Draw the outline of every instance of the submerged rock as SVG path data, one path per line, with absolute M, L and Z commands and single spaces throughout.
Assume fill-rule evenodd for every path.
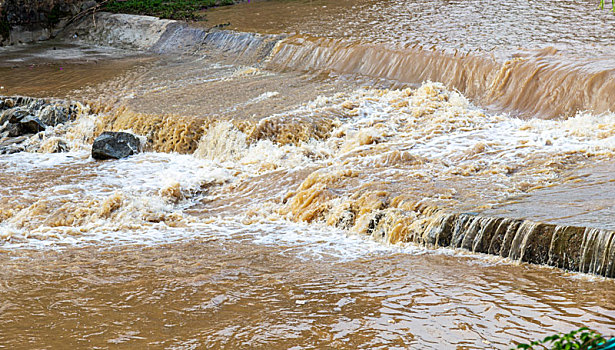
M 46 126 L 41 120 L 34 116 L 30 115 L 23 118 L 18 122 L 19 128 L 22 134 L 33 134 L 37 133 L 46 129 Z
M 21 96 L 9 97 L 0 96 L 0 154 L 20 152 L 28 149 L 29 151 L 36 150 L 24 144 L 24 140 L 35 134 L 39 134 L 39 139 L 42 139 L 42 132 L 51 127 L 55 127 L 62 124 L 69 122 L 77 118 L 83 107 L 79 103 L 62 100 L 49 100 L 37 98 Z M 65 145 L 54 145 L 48 149 L 51 152 L 61 152 L 67 150 L 69 146 Z
M 65 123 L 71 120 L 75 113 L 76 106 L 71 106 L 72 108 L 61 105 L 48 105 L 41 109 L 39 116 L 40 120 L 47 125 L 54 126 Z
M 7 119 L 9 123 L 17 124 L 15 123 L 17 123 L 22 119 L 26 117 L 31 114 L 28 110 L 22 109 L 12 109 L 3 114 L 0 119 L 0 123 L 4 123 Z
M 20 96 L 14 97 L 6 97 L 0 96 L 0 124 L 8 123 L 17 123 L 24 118 L 28 116 L 34 116 L 46 126 L 54 126 L 74 120 L 79 113 L 80 109 L 80 104 L 69 101 L 49 99 L 51 100 Z
M 2 109 L 11 108 L 13 108 L 15 104 L 15 102 L 14 100 L 10 98 L 5 98 L 7 99 L 3 100 L 2 105 L 1 104 Z
M 31 134 L 35 134 L 46 129 L 46 125 L 40 119 L 33 115 L 27 110 L 13 110 L 0 116 L 0 132 L 6 132 L 8 137 L 16 137 Z
M 69 145 L 64 140 L 59 137 L 50 137 L 41 142 L 38 148 L 38 152 L 49 153 L 57 153 L 68 152 L 70 149 Z
M 0 130 L 2 132 L 2 136 L 5 136 L 9 138 L 13 138 L 18 137 L 23 135 L 21 129 L 18 124 L 12 123 L 10 123 Z
M 21 152 L 25 150 L 25 148 L 22 143 L 29 137 L 25 136 L 21 136 L 19 137 L 9 137 L 0 139 L 0 154 L 9 154 Z
M 140 148 L 140 141 L 135 135 L 125 132 L 103 132 L 100 136 L 95 139 L 92 148 L 92 158 L 102 160 L 109 159 L 120 159 L 138 153 Z

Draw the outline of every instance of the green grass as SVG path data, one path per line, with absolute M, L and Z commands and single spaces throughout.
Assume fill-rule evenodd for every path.
M 604 9 L 605 4 L 605 0 L 600 0 L 600 1 L 599 5 L 600 9 Z M 612 6 L 612 11 L 615 12 L 615 0 L 611 0 Z
M 150 15 L 170 19 L 193 20 L 201 19 L 199 12 L 206 8 L 222 5 L 230 5 L 235 2 L 232 0 L 125 0 L 121 1 L 113 0 L 105 5 L 105 10 L 117 13 L 128 13 L 133 14 Z

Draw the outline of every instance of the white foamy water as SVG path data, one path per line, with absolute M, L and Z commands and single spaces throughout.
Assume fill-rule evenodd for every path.
M 329 139 L 281 145 L 268 140 L 247 141 L 247 135 L 237 129 L 229 122 L 219 122 L 212 125 L 202 138 L 194 155 L 146 152 L 123 160 L 98 162 L 89 158 L 89 146 L 82 141 L 90 138 L 96 123 L 95 116 L 85 115 L 74 122 L 46 132 L 44 139 L 55 137 L 67 141 L 73 151 L 66 153 L 20 153 L 1 157 L 0 167 L 10 183 L 4 191 L 27 205 L 13 208 L 0 225 L 0 234 L 8 245 L 15 247 L 30 241 L 39 244 L 103 240 L 107 241 L 142 238 L 149 241 L 159 229 L 160 235 L 183 236 L 195 231 L 189 226 L 209 219 L 188 215 L 182 212 L 208 196 L 208 189 L 276 171 L 301 169 L 312 166 L 325 166 L 318 172 L 325 173 L 351 168 L 361 171 L 386 165 L 392 154 L 401 152 L 419 160 L 399 167 L 393 165 L 383 169 L 378 175 L 399 176 L 419 175 L 448 178 L 463 177 L 490 182 L 503 193 L 513 193 L 557 180 L 561 174 L 557 170 L 578 159 L 609 159 L 615 149 L 615 116 L 611 114 L 595 115 L 584 113 L 565 121 L 522 120 L 501 115 L 490 115 L 471 105 L 463 96 L 436 83 L 426 83 L 420 89 L 390 90 L 358 90 L 352 93 L 324 96 L 295 110 L 271 116 L 270 118 L 317 115 L 334 110 L 339 117 Z M 250 219 L 257 223 L 286 218 L 275 214 L 275 204 L 251 203 L 244 211 L 265 209 L 263 219 Z M 10 185 L 11 177 L 26 175 L 23 179 Z M 277 93 L 266 93 L 258 98 L 269 98 Z M 520 173 L 519 178 L 511 179 L 510 173 Z M 244 213 L 236 213 L 238 222 Z
M 122 160 L 106 162 L 97 162 L 90 158 L 88 153 L 83 152 L 52 154 L 20 153 L 3 157 L 0 161 L 1 167 L 12 170 L 6 175 L 29 174 L 27 178 L 4 190 L 23 203 L 32 203 L 22 208 L 15 209 L 13 214 L 0 224 L 1 236 L 11 245 L 38 245 L 104 241 L 134 241 L 138 235 L 146 242 L 155 236 L 162 240 L 167 224 L 172 225 L 164 220 L 179 221 L 183 219 L 181 209 L 187 207 L 205 193 L 207 187 L 221 184 L 232 178 L 226 169 L 214 166 L 210 161 L 196 159 L 187 155 L 156 153 L 144 153 Z M 52 178 L 48 178 L 45 174 L 51 174 Z
M 46 227 L 44 224 L 30 228 L 18 228 L 19 219 L 32 214 L 30 206 L 0 224 L 0 230 L 4 239 L 2 249 L 29 248 L 59 248 L 95 244 L 157 244 L 174 242 L 193 238 L 243 240 L 248 240 L 256 244 L 285 246 L 284 252 L 295 254 L 305 259 L 318 259 L 324 256 L 343 260 L 359 258 L 368 254 L 379 254 L 400 251 L 401 247 L 391 247 L 356 236 L 349 236 L 346 232 L 319 225 L 313 226 L 282 221 L 256 223 L 252 225 L 245 225 L 231 218 L 193 218 L 184 216 L 181 209 L 189 207 L 208 194 L 202 187 L 222 184 L 233 179 L 231 171 L 206 160 L 198 159 L 188 155 L 157 153 L 142 153 L 123 160 L 99 162 L 91 159 L 86 151 L 54 154 L 22 153 L 5 156 L 0 161 L 2 169 L 11 169 L 11 173 L 38 173 L 53 172 L 62 177 L 61 168 L 80 168 L 83 177 L 78 182 L 66 181 L 56 185 L 27 189 L 23 188 L 20 197 L 28 198 L 37 202 L 41 200 L 69 202 L 78 210 L 80 206 L 90 204 L 102 206 L 96 199 L 118 198 L 119 204 L 116 214 L 108 218 L 94 217 L 79 227 L 65 226 Z M 177 215 L 182 224 L 173 225 L 163 222 L 148 224 L 143 217 L 152 213 L 163 215 Z M 178 193 L 168 190 L 178 188 Z

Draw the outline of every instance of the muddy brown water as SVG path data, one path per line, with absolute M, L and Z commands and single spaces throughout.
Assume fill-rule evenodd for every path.
M 242 4 L 233 9 L 220 8 L 206 14 L 212 24 L 229 24 L 230 29 L 274 33 L 284 33 L 292 37 L 280 45 L 278 54 L 273 57 L 271 65 L 277 67 L 312 70 L 321 69 L 350 74 L 359 74 L 418 84 L 428 80 L 442 82 L 459 90 L 482 105 L 532 118 L 556 118 L 573 115 L 578 110 L 609 111 L 614 103 L 611 95 L 614 69 L 612 28 L 615 20 L 608 11 L 598 11 L 593 1 L 559 1 L 546 4 L 541 1 L 512 1 L 496 4 L 483 0 L 461 1 L 328 1 L 273 1 Z
M 23 141 L 25 152 L 0 155 L 0 348 L 12 348 L 319 348 L 501 349 L 584 325 L 615 336 L 615 283 L 608 276 L 615 261 L 613 178 L 615 117 L 611 112 L 613 15 L 597 11 L 594 2 L 509 2 L 495 6 L 485 1 L 361 1 L 284 1 L 254 2 L 208 12 L 209 25 L 229 22 L 237 32 L 213 31 L 201 48 L 188 54 L 152 55 L 71 43 L 14 48 L 1 51 L 0 94 L 66 98 L 84 103 L 74 121 Z M 143 136 L 145 152 L 124 160 L 97 162 L 89 158 L 91 140 L 103 130 L 129 130 Z M 536 232 L 546 232 L 542 223 L 553 225 L 550 234 L 574 231 L 579 246 L 566 247 L 562 266 L 591 273 L 585 274 L 521 262 L 542 243 Z M 482 255 L 469 239 L 493 235 L 480 222 L 500 222 L 498 217 L 523 219 L 505 251 Z M 427 244 L 434 233 L 446 230 L 445 218 L 460 214 L 483 215 L 464 227 L 460 216 L 449 248 Z M 542 264 L 559 257 L 561 240 L 553 238 L 552 247 L 544 247 Z M 580 265 L 565 259 L 580 255 Z
M 136 53 L 124 50 L 91 46 L 59 41 L 52 41 L 33 45 L 22 45 L 4 48 L 0 56 L 0 95 L 10 96 L 19 95 L 38 97 L 49 97 L 76 98 L 75 90 L 91 87 L 121 75 L 131 69 L 145 64 L 152 59 Z
M 557 271 L 526 266 L 516 266 L 483 258 L 389 251 L 367 254 L 359 252 L 344 259 L 309 253 L 309 243 L 290 243 L 254 244 L 248 229 L 239 230 L 233 238 L 216 238 L 216 232 L 204 229 L 202 233 L 210 238 L 148 247 L 83 248 L 57 252 L 18 252 L 2 258 L 2 306 L 0 341 L 6 348 L 111 348 L 240 348 L 303 349 L 410 348 L 436 349 L 507 348 L 513 340 L 532 338 L 586 324 L 607 333 L 615 327 L 613 281 L 593 280 L 587 277 L 566 276 Z

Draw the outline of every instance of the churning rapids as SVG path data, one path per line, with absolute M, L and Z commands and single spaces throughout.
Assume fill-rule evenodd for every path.
M 375 348 L 460 349 L 501 348 L 586 325 L 608 335 L 615 334 L 615 113 L 615 57 L 613 51 L 615 15 L 597 11 L 595 1 L 510 1 L 494 5 L 488 1 L 317 0 L 256 2 L 208 11 L 208 22 L 190 25 L 147 17 L 98 13 L 67 29 L 61 38 L 35 45 L 0 48 L 0 325 L 0 348 L 255 348 Z M 90 158 L 92 141 L 103 131 L 129 131 L 139 136 L 143 152 L 121 160 L 97 161 Z M 17 133 L 11 125 L 23 116 L 39 118 L 34 131 Z

